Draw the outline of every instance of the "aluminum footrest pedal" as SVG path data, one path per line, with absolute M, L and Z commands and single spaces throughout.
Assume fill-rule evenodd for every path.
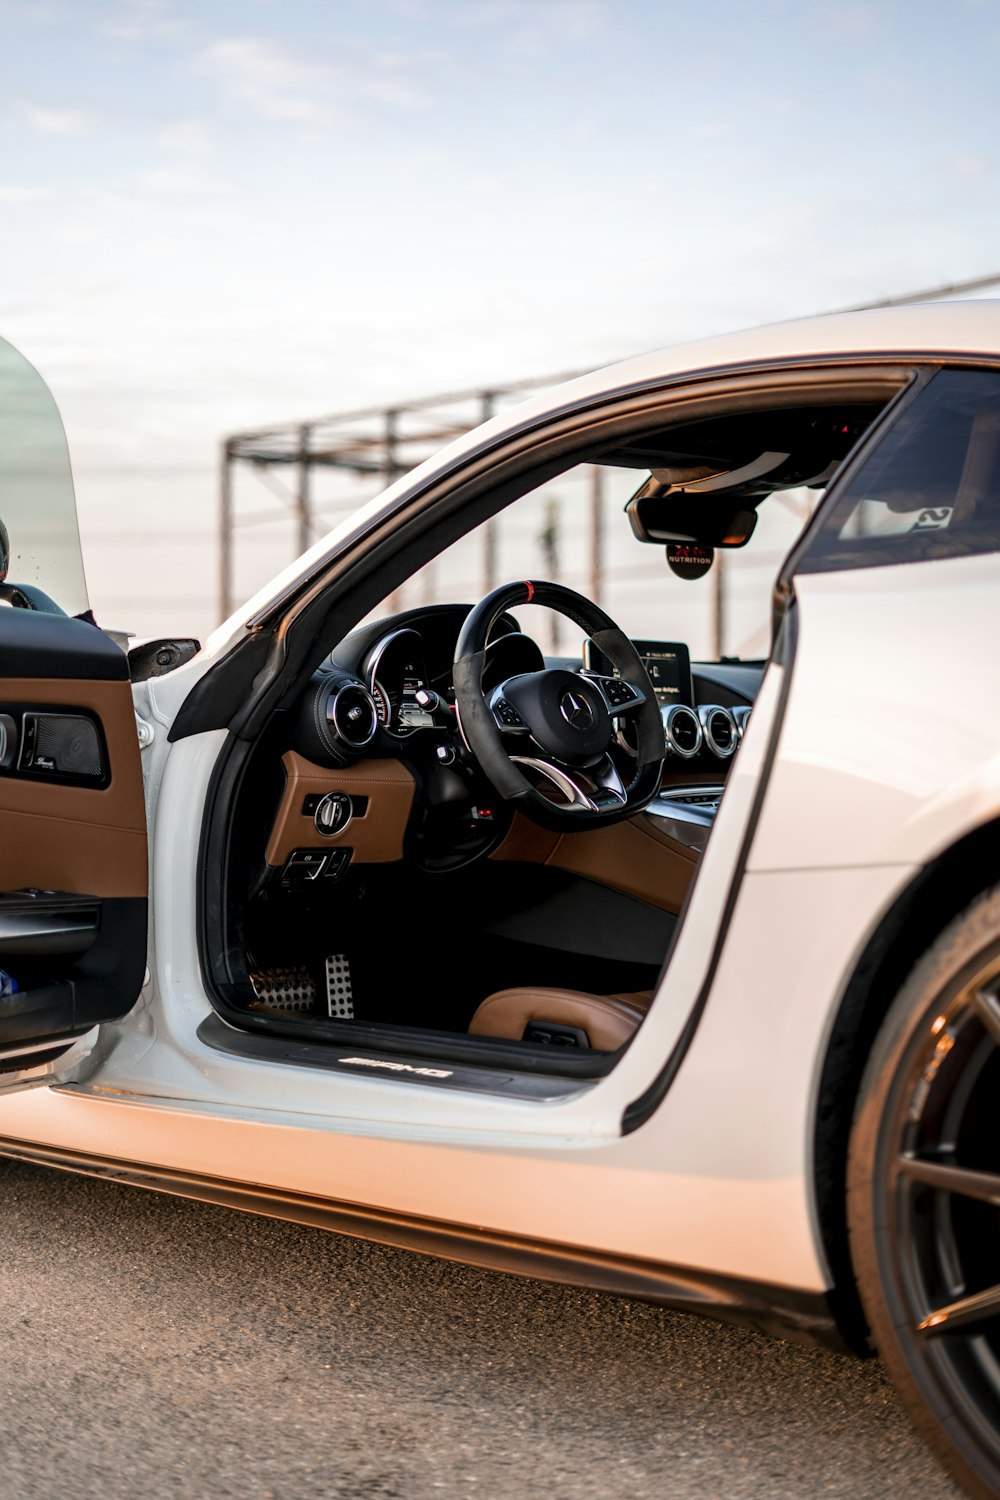
M 349 959 L 345 955 L 335 954 L 327 957 L 325 961 L 325 973 L 328 1016 L 332 1019 L 354 1019 L 353 993 Z
M 309 1012 L 315 1009 L 317 997 L 316 984 L 310 971 L 304 967 L 289 967 L 251 970 L 250 979 L 258 1005 L 269 1010 L 289 1012 Z

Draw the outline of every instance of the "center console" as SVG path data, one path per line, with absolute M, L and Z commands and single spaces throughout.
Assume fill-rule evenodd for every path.
M 748 703 L 732 707 L 716 702 L 698 702 L 704 694 L 696 691 L 688 647 L 680 642 L 638 640 L 634 643 L 649 676 L 663 719 L 666 753 L 663 787 L 647 811 L 673 839 L 699 851 L 704 847 L 718 809 L 729 764 L 739 746 L 752 709 Z M 584 659 L 586 670 L 604 671 L 604 659 L 589 643 Z M 701 687 L 712 693 L 712 684 L 702 682 Z

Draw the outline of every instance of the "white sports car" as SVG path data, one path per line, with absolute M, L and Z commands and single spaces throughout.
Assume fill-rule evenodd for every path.
M 841 1348 L 877 1348 L 918 1426 L 971 1495 L 1000 1495 L 1000 302 L 967 302 L 856 314 L 756 330 L 644 357 L 578 380 L 488 422 L 391 487 L 287 570 L 207 643 L 161 642 L 126 653 L 89 619 L 69 467 L 57 412 L 37 373 L 7 345 L 0 361 L 0 1153 L 526 1274 L 607 1289 Z M 476 603 L 417 605 L 395 614 L 382 602 L 473 531 L 596 463 L 623 483 L 626 500 L 615 545 L 671 564 L 641 625 L 624 633 L 599 605 L 560 584 L 514 578 Z M 790 494 L 817 502 L 774 583 L 767 660 L 694 662 L 665 620 L 718 550 L 738 549 Z M 556 611 L 570 652 L 545 655 L 535 638 Z

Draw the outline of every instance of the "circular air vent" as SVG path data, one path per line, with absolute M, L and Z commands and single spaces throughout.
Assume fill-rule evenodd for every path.
M 703 741 L 703 731 L 697 715 L 685 705 L 675 704 L 663 716 L 666 745 L 668 752 L 688 760 L 696 755 L 701 748 Z
M 751 714 L 752 710 L 750 706 L 742 705 L 732 709 L 732 714 L 736 725 L 739 738 L 742 742 Z
M 331 694 L 327 706 L 327 718 L 332 730 L 342 743 L 352 750 L 360 750 L 369 744 L 375 736 L 378 723 L 376 707 L 371 693 L 359 682 L 348 682 Z
M 728 759 L 735 751 L 738 739 L 738 732 L 734 718 L 728 709 L 718 706 L 706 705 L 699 710 L 706 745 L 719 759 Z

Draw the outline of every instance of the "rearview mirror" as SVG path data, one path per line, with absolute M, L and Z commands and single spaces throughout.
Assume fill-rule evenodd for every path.
M 663 492 L 664 486 L 653 477 L 629 500 L 626 510 L 634 535 L 641 542 L 661 545 L 671 542 L 686 542 L 709 548 L 741 548 L 750 540 L 757 522 L 757 511 L 735 497 Z

